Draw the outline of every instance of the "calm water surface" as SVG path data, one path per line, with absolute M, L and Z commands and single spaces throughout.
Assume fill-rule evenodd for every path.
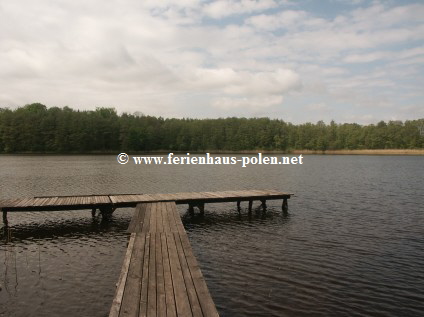
M 266 214 L 256 207 L 250 217 L 244 204 L 240 214 L 234 204 L 207 204 L 205 218 L 187 216 L 185 205 L 178 207 L 203 273 L 221 316 L 424 316 L 424 157 L 380 156 L 305 156 L 303 165 L 258 166 L 154 166 L 118 165 L 114 156 L 0 156 L 0 199 L 26 196 L 110 193 L 154 193 L 272 188 L 297 194 L 289 202 L 289 216 L 282 216 L 280 202 L 269 202 Z M 0 248 L 0 316 L 107 316 L 114 294 L 128 239 L 125 231 L 132 216 L 131 208 L 115 211 L 112 222 L 104 223 L 99 219 L 92 219 L 89 211 L 76 211 L 8 214 L 11 228 L 9 243 L 3 232 Z

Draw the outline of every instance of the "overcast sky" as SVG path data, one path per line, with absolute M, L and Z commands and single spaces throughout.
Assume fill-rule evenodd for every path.
M 94 109 L 98 107 L 115 107 L 119 113 L 140 111 L 145 114 L 168 117 L 240 117 L 267 116 L 295 123 L 323 121 L 374 123 L 380 121 L 424 118 L 424 43 L 424 1 L 310 0 L 295 1 L 251 0 L 219 0 L 215 1 L 171 0 L 0 0 L 0 107 L 14 108 L 33 102 L 40 102 L 48 106 L 69 106 L 76 109 Z

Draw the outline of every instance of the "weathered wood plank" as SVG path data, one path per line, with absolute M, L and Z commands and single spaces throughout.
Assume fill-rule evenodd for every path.
M 155 247 L 156 255 L 156 281 L 157 287 L 156 291 L 157 315 L 160 316 L 166 316 L 166 297 L 165 293 L 164 270 L 164 260 L 162 250 L 162 238 L 163 232 L 156 234 L 156 243 Z
M 193 252 L 187 235 L 180 234 L 179 237 L 185 253 L 185 257 L 187 261 L 196 290 L 202 309 L 203 315 L 206 317 L 217 317 L 219 316 L 212 298 L 210 294 L 205 281 L 202 274 L 199 266 Z
M 175 242 L 174 235 L 170 234 L 166 236 L 167 240 L 168 252 L 169 256 L 172 279 L 173 288 L 175 297 L 175 301 L 177 313 L 178 316 L 192 316 L 189 299 L 187 295 L 187 290 L 185 285 L 180 263 L 178 256 Z
M 146 204 L 146 215 L 145 213 L 144 221 L 141 227 L 141 232 L 145 233 L 149 232 L 150 222 L 151 212 L 152 204 Z
M 125 287 L 121 307 L 120 316 L 125 317 L 134 317 L 138 316 L 139 312 L 139 305 L 141 293 L 141 284 L 142 270 L 140 270 L 144 253 L 146 240 L 144 235 L 136 235 L 133 249 L 133 253 L 128 270 L 128 273 Z
M 151 204 L 150 219 L 150 223 L 149 232 L 154 233 L 156 232 L 157 214 L 157 209 L 158 203 L 153 203 Z
M 140 208 L 139 217 L 136 224 L 135 229 L 134 227 L 135 232 L 140 232 L 142 231 L 142 227 L 144 222 L 146 218 L 147 208 L 147 204 L 143 203 L 139 204 L 136 206 L 140 205 Z
M 169 214 L 167 207 L 167 203 L 163 203 L 162 212 L 163 210 L 163 224 L 164 232 L 171 232 L 171 227 L 170 223 Z
M 166 234 L 161 235 L 162 248 L 162 252 L 163 274 L 165 291 L 166 309 L 166 317 L 176 317 L 176 313 L 175 298 L 172 282 L 171 270 L 170 265 L 168 249 Z
M 141 214 L 142 212 L 141 210 L 146 208 L 146 205 L 144 204 L 138 204 L 134 210 L 134 214 L 132 218 L 128 227 L 127 232 L 136 232 L 137 225 L 138 227 L 140 223 Z
M 141 290 L 141 294 L 139 306 L 139 316 L 142 317 L 146 317 L 147 315 L 147 308 L 148 290 L 149 272 L 150 244 L 150 234 L 146 234 L 145 237 L 145 248 L 143 260 L 142 271 Z
M 182 233 L 186 234 L 184 233 L 186 232 L 177 209 L 175 202 L 171 203 L 169 203 L 169 206 L 171 210 L 171 214 L 173 217 L 175 224 L 176 232 Z
M 157 290 L 158 284 L 157 286 L 156 271 L 156 236 L 153 232 L 150 236 L 150 246 L 149 269 L 148 289 L 147 302 L 147 316 L 157 316 L 157 308 L 156 304 L 157 296 Z M 155 218 L 152 214 L 151 218 Z
M 174 215 L 175 212 L 173 208 L 172 203 L 166 203 L 167 217 L 169 224 L 170 231 L 168 232 L 178 232 L 178 226 L 176 221 L 176 217 Z
M 112 305 L 110 312 L 109 317 L 118 317 L 120 311 L 126 283 L 131 259 L 135 240 L 135 234 L 131 234 L 123 264 L 118 282 L 117 287 Z
M 202 312 L 195 288 L 193 282 L 189 267 L 188 266 L 185 254 L 180 240 L 179 233 L 174 233 L 174 238 L 178 255 L 185 284 L 186 287 L 192 313 L 194 317 L 202 317 Z
M 159 202 L 158 204 L 157 202 L 156 217 L 157 218 L 156 225 L 156 231 L 159 232 L 164 232 L 163 218 L 163 214 L 164 204 L 163 202 Z

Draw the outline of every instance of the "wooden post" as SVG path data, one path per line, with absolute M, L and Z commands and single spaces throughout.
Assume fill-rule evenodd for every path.
M 108 220 L 112 217 L 111 216 L 116 209 L 110 205 L 102 207 L 99 207 L 100 212 L 102 215 L 102 219 L 107 220 Z
M 95 217 L 96 213 L 96 208 L 92 208 L 92 209 L 91 213 L 93 218 Z
M 288 203 L 287 198 L 284 198 L 283 200 L 282 207 L 282 211 L 285 213 L 289 212 L 288 211 Z
M 267 208 L 266 201 L 267 200 L 263 199 L 261 200 L 263 211 L 265 212 Z
M 200 215 L 204 215 L 204 208 L 205 204 L 203 203 L 199 203 L 198 207 L 200 212 Z
M 191 216 L 195 215 L 194 214 L 194 208 L 193 204 L 189 204 L 189 206 L 188 210 Z
M 252 208 L 253 202 L 252 200 L 249 200 L 248 211 L 250 214 L 252 212 Z
M 237 210 L 240 215 L 241 212 L 241 206 L 240 208 L 241 201 L 239 201 L 241 200 L 237 201 Z
M 9 227 L 8 226 L 7 211 L 5 210 L 2 211 L 3 217 L 3 222 L 5 227 Z

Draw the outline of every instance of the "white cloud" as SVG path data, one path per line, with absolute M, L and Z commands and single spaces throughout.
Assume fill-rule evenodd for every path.
M 273 72 L 255 72 L 237 71 L 227 68 L 225 69 L 199 69 L 195 70 L 191 81 L 194 87 L 206 89 L 212 88 L 231 95 L 237 95 L 252 96 L 274 94 L 283 94 L 301 87 L 301 83 L 299 75 L 288 69 L 278 69 Z
M 327 104 L 320 102 L 322 103 L 316 103 L 308 105 L 306 108 L 311 111 L 326 112 L 330 111 L 332 109 Z
M 397 2 L 361 2 L 360 7 L 345 0 L 336 0 L 345 9 L 324 14 L 311 11 L 305 2 L 234 0 L 204 1 L 200 0 L 128 1 L 123 5 L 121 1 L 37 1 L 22 0 L 0 2 L 0 105 L 20 105 L 38 100 L 49 105 L 68 105 L 82 108 L 115 105 L 119 111 L 142 111 L 147 114 L 173 115 L 207 113 L 211 116 L 225 115 L 225 109 L 232 109 L 231 115 L 252 115 L 260 111 L 277 116 L 302 118 L 304 112 L 314 105 L 317 111 L 310 111 L 318 121 L 325 108 L 319 109 L 318 105 L 325 105 L 331 108 L 345 107 L 345 111 L 360 118 L 359 105 L 366 104 L 375 117 L 381 115 L 382 106 L 388 99 L 392 110 L 396 102 L 405 107 L 422 99 L 423 73 L 424 5 L 419 2 L 408 4 Z M 332 6 L 335 0 L 322 1 L 322 6 Z M 199 112 L 199 104 L 206 108 Z
M 256 111 L 274 106 L 281 105 L 283 101 L 283 97 L 279 96 L 271 95 L 272 96 L 252 97 L 222 97 L 218 98 L 212 102 L 212 106 L 216 108 L 224 110 L 241 109 L 245 111 Z
M 416 48 L 399 51 L 378 51 L 369 53 L 357 54 L 352 54 L 345 57 L 344 61 L 348 63 L 367 63 L 377 61 L 387 60 L 387 59 L 399 61 L 403 59 L 409 59 L 412 57 L 420 56 L 424 55 L 424 47 L 416 47 Z
M 267 30 L 275 30 L 281 28 L 293 29 L 301 24 L 306 22 L 307 18 L 309 18 L 308 14 L 304 11 L 286 10 L 276 14 L 263 14 L 252 16 L 245 20 L 247 24 L 260 29 Z
M 214 0 L 207 4 L 203 7 L 203 11 L 206 15 L 211 17 L 217 19 L 233 15 L 238 15 L 255 12 L 277 7 L 278 4 L 277 1 L 271 0 Z

